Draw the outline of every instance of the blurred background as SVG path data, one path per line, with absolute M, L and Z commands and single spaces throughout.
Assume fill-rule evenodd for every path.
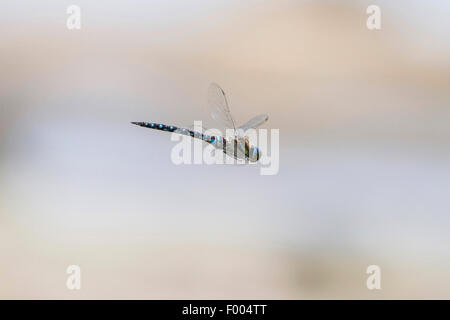
M 450 298 L 450 26 L 448 1 L 336 1 L 197 1 L 18 1 L 2 3 L 0 16 L 0 298 L 17 299 L 113 299 L 308 299 Z M 262 112 L 271 117 L 265 127 L 280 129 L 280 170 L 276 176 L 260 176 L 259 166 L 201 165 L 174 165 L 169 157 L 174 144 L 167 133 L 132 126 L 129 121 L 151 121 L 176 125 L 191 125 L 194 120 L 208 120 L 204 110 L 208 83 L 217 81 L 226 91 L 234 117 L 241 123 Z M 81 8 L 81 30 L 66 29 L 66 8 L 74 3 Z M 375 264 L 381 267 L 381 290 L 366 289 L 366 267 Z M 81 266 L 81 290 L 68 291 L 66 268 L 72 264 Z M 366 8 L 373 3 L 381 8 L 381 30 L 368 31 Z

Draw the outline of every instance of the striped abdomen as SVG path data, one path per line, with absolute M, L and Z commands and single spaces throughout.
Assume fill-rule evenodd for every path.
M 184 128 L 178 128 L 178 127 L 155 123 L 141 122 L 130 122 L 133 124 L 143 127 L 164 131 L 177 133 L 193 137 L 194 138 L 200 139 L 204 141 L 220 147 L 223 145 L 224 149 L 226 144 L 226 140 L 219 136 L 211 136 L 200 133 L 199 132 Z

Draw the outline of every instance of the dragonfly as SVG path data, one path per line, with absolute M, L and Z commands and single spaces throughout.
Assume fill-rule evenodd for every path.
M 183 135 L 189 136 L 196 139 L 200 139 L 223 151 L 223 153 L 238 160 L 243 160 L 251 162 L 257 162 L 261 157 L 261 150 L 255 145 L 251 145 L 248 137 L 243 134 L 250 129 L 255 129 L 268 121 L 268 114 L 262 114 L 254 117 L 245 123 L 237 127 L 233 117 L 232 117 L 225 92 L 217 83 L 211 83 L 208 89 L 207 107 L 211 116 L 218 124 L 232 131 L 232 135 L 227 137 L 220 135 L 207 135 L 204 131 L 200 132 L 193 129 L 192 127 L 186 128 L 150 122 L 130 122 L 133 124 L 146 128 L 170 132 L 174 132 Z

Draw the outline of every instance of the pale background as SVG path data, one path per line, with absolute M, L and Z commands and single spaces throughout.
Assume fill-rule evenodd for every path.
M 190 299 L 242 298 L 291 299 L 314 298 L 450 298 L 450 3 L 446 1 L 261 1 L 7 1 L 0 8 L 0 298 L 61 298 Z M 173 144 L 168 134 L 134 127 L 128 121 L 152 121 L 182 126 L 209 117 L 204 111 L 208 83 L 215 81 L 227 91 L 234 116 L 240 122 L 265 111 L 271 117 L 265 128 L 280 128 L 280 172 L 274 176 L 260 176 L 258 166 L 174 166 L 169 158 Z M 366 27 L 366 6 L 377 3 L 382 9 L 382 31 L 369 31 Z M 373 263 L 382 267 L 381 291 L 367 290 L 365 268 Z M 66 268 L 73 263 L 82 269 L 82 287 L 79 292 L 66 289 Z M 66 8 L 73 3 L 81 7 L 82 30 L 68 31 Z

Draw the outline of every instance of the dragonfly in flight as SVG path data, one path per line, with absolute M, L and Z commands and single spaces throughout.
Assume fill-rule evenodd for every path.
M 240 126 L 236 128 L 235 122 L 230 111 L 225 93 L 219 85 L 213 83 L 209 86 L 208 93 L 208 107 L 211 116 L 216 122 L 220 123 L 228 129 L 232 129 L 234 133 L 232 136 L 228 137 L 217 135 L 210 135 L 187 128 L 182 128 L 171 125 L 145 122 L 131 122 L 132 124 L 151 129 L 173 132 L 202 140 L 214 146 L 215 148 L 220 149 L 227 155 L 239 160 L 244 160 L 252 162 L 256 162 L 260 159 L 261 155 L 259 148 L 255 145 L 250 145 L 249 138 L 241 134 L 250 129 L 255 129 L 260 126 L 268 120 L 268 114 L 263 114 L 256 116 Z

